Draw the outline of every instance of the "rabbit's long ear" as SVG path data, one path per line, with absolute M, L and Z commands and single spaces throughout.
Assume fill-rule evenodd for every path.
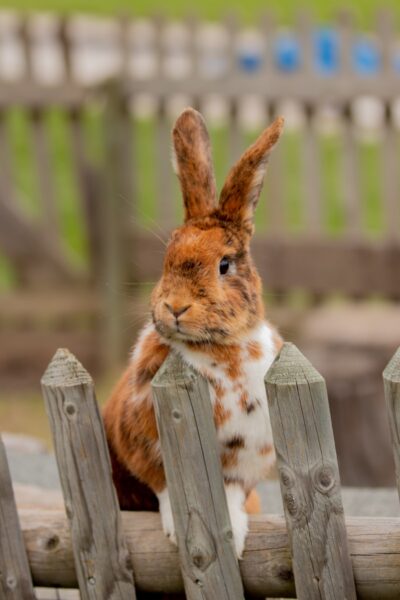
M 185 221 L 191 218 L 204 216 L 211 212 L 216 206 L 216 188 L 214 172 L 212 162 L 210 142 L 205 123 L 200 113 L 191 108 L 186 108 L 178 118 L 172 131 L 173 145 L 173 163 L 174 169 L 179 178 L 182 190 L 185 212 Z
M 280 137 L 284 122 L 283 118 L 279 117 L 271 124 L 245 152 L 229 172 L 220 196 L 219 211 L 228 218 L 245 222 L 251 220 L 261 192 L 266 167 L 270 153 Z

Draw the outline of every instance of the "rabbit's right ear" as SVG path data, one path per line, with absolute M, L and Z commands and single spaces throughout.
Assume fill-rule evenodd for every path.
M 203 117 L 194 108 L 186 108 L 178 118 L 172 131 L 173 145 L 173 163 L 174 169 L 179 178 L 182 190 L 185 212 L 185 221 L 191 218 L 206 216 L 216 207 L 216 188 L 214 172 L 212 164 L 210 141 Z
M 271 152 L 279 139 L 282 131 L 284 122 L 283 118 L 279 117 L 268 127 L 248 149 L 231 169 L 221 192 L 219 208 L 221 214 L 226 217 L 244 223 L 250 223 L 260 195 L 267 163 Z

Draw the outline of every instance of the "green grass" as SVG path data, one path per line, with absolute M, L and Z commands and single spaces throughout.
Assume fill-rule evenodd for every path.
M 271 0 L 267 3 L 262 0 L 248 0 L 244 2 L 240 0 L 204 0 L 195 4 L 188 4 L 187 0 L 170 0 L 166 3 L 159 0 L 138 0 L 134 3 L 130 0 L 23 0 L 0 0 L 0 7 L 28 11 L 54 11 L 64 14 L 70 14 L 78 11 L 103 15 L 111 15 L 124 14 L 139 16 L 145 16 L 160 13 L 172 18 L 181 18 L 191 12 L 205 18 L 216 20 L 232 12 L 236 13 L 238 17 L 248 23 L 255 22 L 262 11 L 268 9 L 274 12 L 278 20 L 283 23 L 291 23 L 301 9 L 310 11 L 320 22 L 329 21 L 344 6 L 349 7 L 354 13 L 359 25 L 363 27 L 369 27 L 373 22 L 376 11 L 384 6 L 390 8 L 399 20 L 400 8 L 398 0 L 360 0 L 347 3 L 342 0 L 303 0 L 300 4 L 294 0 Z

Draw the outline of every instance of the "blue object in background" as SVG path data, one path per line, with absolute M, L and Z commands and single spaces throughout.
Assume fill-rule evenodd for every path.
M 339 41 L 337 31 L 331 28 L 322 28 L 314 31 L 313 36 L 313 43 L 314 65 L 317 72 L 322 75 L 328 76 L 335 73 L 339 68 Z
M 376 46 L 373 42 L 365 38 L 360 38 L 352 45 L 352 61 L 354 69 L 358 75 L 369 76 L 376 75 L 380 69 L 381 63 L 380 55 Z
M 313 31 L 312 36 L 313 67 L 317 73 L 323 76 L 329 76 L 337 73 L 340 68 L 340 36 L 336 29 L 329 27 L 322 27 Z M 381 68 L 381 58 L 378 47 L 374 41 L 365 37 L 357 37 L 350 47 L 351 61 L 354 71 L 360 76 L 375 76 Z M 290 32 L 279 33 L 274 42 L 273 51 L 273 58 L 275 66 L 282 72 L 291 73 L 300 69 L 302 61 L 302 50 L 301 45 L 296 35 Z M 251 73 L 258 71 L 262 67 L 263 57 L 257 48 L 241 48 L 238 54 L 238 65 L 244 72 Z M 400 51 L 393 58 L 393 68 L 400 73 Z
M 248 50 L 242 50 L 238 56 L 238 62 L 241 69 L 248 73 L 252 73 L 256 71 L 261 67 L 262 63 L 262 56 L 254 51 Z
M 274 44 L 274 61 L 278 69 L 288 73 L 296 71 L 301 66 L 301 49 L 297 38 L 289 33 L 285 33 L 278 36 Z

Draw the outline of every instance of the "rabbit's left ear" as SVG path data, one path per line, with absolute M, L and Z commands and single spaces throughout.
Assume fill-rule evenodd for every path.
M 178 118 L 172 131 L 173 145 L 173 163 L 174 169 L 179 178 L 182 190 L 185 212 L 185 221 L 191 218 L 206 216 L 216 207 L 216 188 L 214 172 L 212 164 L 211 150 L 209 137 L 204 120 L 200 113 L 191 108 L 186 108 Z
M 239 220 L 243 222 L 251 220 L 261 192 L 266 167 L 270 153 L 280 137 L 285 119 L 279 117 L 269 126 L 247 150 L 230 170 L 220 195 L 219 212 L 231 220 Z

